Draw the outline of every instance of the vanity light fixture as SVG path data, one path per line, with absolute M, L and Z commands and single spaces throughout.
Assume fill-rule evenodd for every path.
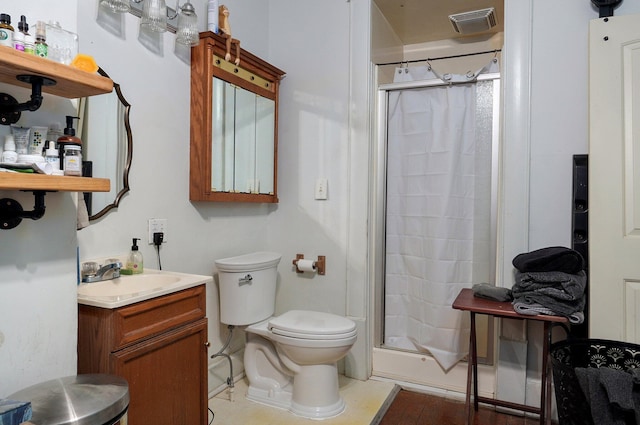
M 100 5 L 110 10 L 115 13 L 130 13 L 137 17 L 141 18 L 141 26 L 155 32 L 162 32 L 169 31 L 176 34 L 176 42 L 183 45 L 190 46 L 198 45 L 199 41 L 199 34 L 197 20 L 197 15 L 194 7 L 189 0 L 187 0 L 181 7 L 178 0 L 176 0 L 175 8 L 167 7 L 165 0 L 100 0 Z

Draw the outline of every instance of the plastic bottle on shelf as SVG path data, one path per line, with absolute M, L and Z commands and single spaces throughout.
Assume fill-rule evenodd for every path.
M 79 118 L 72 116 L 66 116 L 66 125 L 67 125 L 64 129 L 64 134 L 57 139 L 57 143 L 59 152 L 59 158 L 60 168 L 64 170 L 64 157 L 65 147 L 68 145 L 75 145 L 81 147 L 82 143 L 81 139 L 74 134 L 76 134 L 75 129 L 73 126 L 73 120 Z
M 28 54 L 35 54 L 35 40 L 33 36 L 29 32 L 29 26 L 24 15 L 21 15 L 20 23 L 19 21 L 18 25 L 19 31 L 24 34 L 24 52 Z
M 48 147 L 45 151 L 45 161 L 51 164 L 54 170 L 60 170 L 59 159 L 59 153 L 55 146 L 55 141 L 48 141 Z
M 14 49 L 20 51 L 24 52 L 25 48 L 24 40 L 25 38 L 24 33 L 20 31 L 14 31 L 13 41 L 13 45 Z
M 207 8 L 208 12 L 207 19 L 207 29 L 213 33 L 217 34 L 219 30 L 219 11 L 218 0 L 208 0 L 208 4 Z
M 13 135 L 6 135 L 5 137 L 4 150 L 2 154 L 1 162 L 6 163 L 16 163 L 18 158 L 17 154 Z
M 11 25 L 11 18 L 9 14 L 3 13 L 0 16 L 0 45 L 1 45 L 13 48 L 13 43 L 14 29 Z
M 46 42 L 46 24 L 42 21 L 37 21 L 36 26 L 35 51 L 36 56 L 44 58 L 48 58 L 48 46 Z

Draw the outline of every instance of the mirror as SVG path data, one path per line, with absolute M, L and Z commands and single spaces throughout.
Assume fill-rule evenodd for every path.
M 192 49 L 191 74 L 191 136 L 190 199 L 196 201 L 249 202 L 277 203 L 277 125 L 279 83 L 285 73 L 241 48 L 239 65 L 234 64 L 236 58 L 224 59 L 226 53 L 224 39 L 217 34 L 206 32 L 200 34 L 200 44 Z
M 212 173 L 211 190 L 226 192 L 274 194 L 274 143 L 275 101 L 264 97 L 220 79 L 214 77 L 213 82 L 212 156 Z
M 98 192 L 85 194 L 85 200 L 89 213 L 89 220 L 95 220 L 101 218 L 108 212 L 117 207 L 121 199 L 129 190 L 129 184 L 128 179 L 132 156 L 133 141 L 129 119 L 130 105 L 123 95 L 119 84 L 114 82 L 114 88 L 111 93 L 80 99 L 78 106 L 78 119 L 77 133 L 83 142 L 83 152 L 84 166 L 90 169 L 85 175 L 97 177 L 109 178 L 111 182 L 111 192 Z M 105 71 L 100 68 L 98 74 L 109 77 Z

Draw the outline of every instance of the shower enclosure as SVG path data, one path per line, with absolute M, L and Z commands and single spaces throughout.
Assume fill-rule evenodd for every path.
M 495 63 L 467 76 L 439 75 L 429 67 L 398 68 L 396 82 L 379 86 L 378 95 L 378 138 L 374 201 L 376 285 L 376 348 L 385 360 L 382 375 L 397 377 L 403 374 L 392 371 L 397 364 L 402 369 L 404 353 L 420 355 L 422 361 L 434 363 L 436 374 L 445 373 L 467 354 L 468 316 L 451 308 L 451 303 L 461 289 L 482 282 L 495 282 L 497 184 L 500 102 L 500 82 Z M 436 386 L 430 377 L 413 375 L 409 381 Z M 378 367 L 374 349 L 374 371 Z M 484 353 L 489 353 L 485 336 Z

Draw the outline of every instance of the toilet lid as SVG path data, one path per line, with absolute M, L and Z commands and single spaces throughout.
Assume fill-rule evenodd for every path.
M 281 254 L 270 252 L 260 251 L 262 252 L 257 252 L 238 256 L 215 260 L 216 267 L 219 271 L 228 272 L 244 272 L 262 270 L 277 266 L 279 263 L 281 258 Z
M 292 310 L 270 320 L 269 323 L 269 330 L 274 333 L 285 336 L 296 337 L 310 339 L 336 339 L 349 337 L 355 335 L 356 331 L 356 326 L 354 322 L 344 317 L 328 313 L 310 311 Z

